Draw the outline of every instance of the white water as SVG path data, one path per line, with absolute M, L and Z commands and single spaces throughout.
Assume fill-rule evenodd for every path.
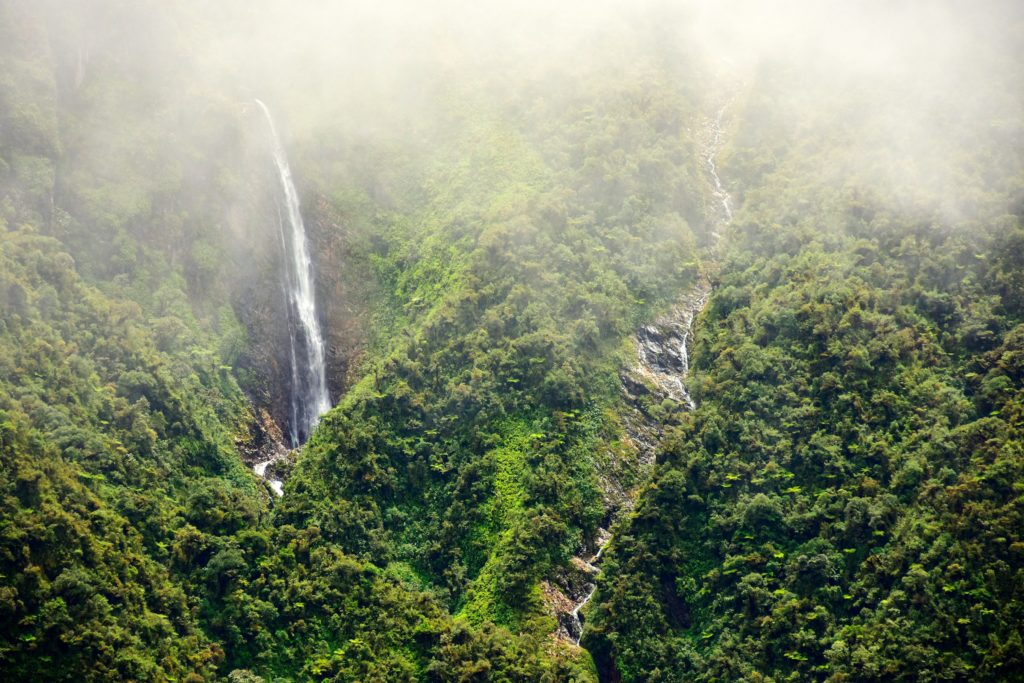
M 652 380 L 669 397 L 685 403 L 692 412 L 698 406 L 686 388 L 685 381 L 689 374 L 689 346 L 695 319 L 703 309 L 710 294 L 710 286 L 703 280 L 686 298 L 673 316 L 673 320 L 661 324 L 665 330 L 673 330 L 672 338 L 679 340 L 678 363 L 665 362 L 647 355 L 652 349 L 638 343 L 639 366 L 636 371 Z M 562 633 L 578 646 L 582 637 L 585 624 L 580 612 L 593 598 L 598 588 L 597 579 L 601 571 L 597 564 L 612 535 L 601 528 L 595 555 L 588 560 L 578 556 L 578 560 L 590 578 L 584 595 L 575 605 L 569 615 L 570 623 Z M 652 368 L 656 364 L 660 369 Z M 657 330 L 656 326 L 648 329 Z
M 278 458 L 272 458 L 272 459 L 260 462 L 253 465 L 253 469 L 257 476 L 262 478 L 266 478 L 266 471 L 268 466 Z M 278 496 L 283 496 L 283 482 L 278 479 L 267 479 L 269 484 L 274 493 Z
M 657 386 L 664 396 L 686 404 L 691 411 L 697 407 L 685 384 L 689 374 L 689 349 L 694 321 L 705 305 L 710 292 L 710 285 L 702 279 L 673 312 L 640 330 L 647 336 L 638 336 L 638 365 L 634 372 L 647 378 Z
M 709 282 L 702 280 L 684 302 L 679 313 L 679 319 L 671 325 L 682 331 L 678 353 L 680 361 L 678 374 L 653 369 L 643 344 L 638 344 L 638 353 L 640 360 L 639 372 L 654 380 L 655 384 L 667 395 L 685 402 L 691 411 L 698 407 L 684 384 L 689 374 L 689 346 L 695 320 L 703 309 L 711 295 L 711 287 Z M 733 217 L 731 199 L 718 174 L 716 160 L 722 144 L 722 119 L 728 103 L 719 109 L 715 118 L 710 121 L 711 134 L 704 158 L 712 180 L 714 197 L 720 202 L 721 210 L 713 235 L 717 240 L 720 236 L 719 230 L 728 226 Z M 585 624 L 580 612 L 596 594 L 598 576 L 601 570 L 596 566 L 611 537 L 606 531 L 599 539 L 597 552 L 589 561 L 578 557 L 591 579 L 587 586 L 587 592 L 575 605 L 570 614 L 571 625 L 561 633 L 579 646 Z
M 280 234 L 285 260 L 285 292 L 288 302 L 291 372 L 291 420 L 289 436 L 292 448 L 298 447 L 308 438 L 324 412 L 330 409 L 331 405 L 326 378 L 325 343 L 321 332 L 316 309 L 313 265 L 310 256 L 298 196 L 285 153 L 269 110 L 263 102 L 257 99 L 257 103 L 265 116 L 271 136 L 272 150 L 283 194 L 285 216 L 279 215 Z M 267 463 L 262 463 L 264 471 Z
M 590 561 L 584 561 L 585 568 L 589 571 L 591 576 L 595 578 L 601 571 L 596 565 L 600 560 L 601 555 L 612 535 L 608 534 L 601 539 L 600 544 L 596 553 Z M 579 615 L 581 609 L 589 602 L 596 592 L 597 588 L 597 584 L 593 583 L 584 598 L 575 607 L 571 613 L 572 617 L 579 623 L 579 630 L 581 636 L 582 634 L 582 621 Z M 578 645 L 579 638 L 575 639 Z
M 723 225 L 730 223 L 733 217 L 731 199 L 718 174 L 716 160 L 722 144 L 722 137 L 721 122 L 728 103 L 725 103 L 718 111 L 712 125 L 712 139 L 708 147 L 705 158 L 714 186 L 714 195 L 720 202 L 723 212 Z M 715 231 L 715 237 L 720 236 Z
M 578 626 L 578 631 L 579 635 L 574 638 L 575 644 L 579 644 L 582 637 L 583 626 L 583 622 L 580 616 L 580 610 L 587 605 L 595 594 L 597 589 L 597 584 L 593 583 L 584 598 L 576 605 L 571 613 L 571 616 Z M 595 568 L 596 572 L 601 571 Z
M 599 561 L 604 550 L 612 535 L 603 528 L 598 530 L 597 552 L 588 560 L 578 557 L 577 558 L 591 580 L 587 583 L 586 594 L 575 605 L 569 615 L 571 622 L 568 627 L 564 627 L 562 634 L 570 639 L 574 644 L 579 645 L 583 633 L 584 621 L 580 612 L 596 594 L 597 588 L 596 579 L 601 570 L 596 565 Z
M 697 404 L 686 388 L 684 382 L 689 374 L 689 355 L 688 346 L 693 329 L 693 324 L 696 317 L 703 309 L 711 290 L 702 284 L 699 287 L 697 297 L 693 304 L 686 307 L 684 313 L 682 339 L 680 345 L 680 353 L 682 365 L 682 369 L 679 380 L 679 384 L 688 407 L 692 411 L 697 410 Z

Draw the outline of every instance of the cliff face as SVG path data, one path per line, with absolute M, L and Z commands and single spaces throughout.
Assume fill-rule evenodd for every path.
M 257 122 L 246 116 L 244 148 L 236 165 L 244 171 L 238 192 L 225 211 L 229 261 L 224 270 L 230 274 L 231 305 L 246 331 L 247 342 L 236 363 L 240 382 L 256 408 L 265 410 L 284 434 L 290 433 L 292 378 L 288 326 L 296 322 L 289 320 L 281 232 L 282 208 L 271 159 Z M 327 380 L 333 405 L 354 381 L 354 370 L 367 344 L 369 315 L 375 290 L 375 277 L 353 243 L 359 241 L 354 231 L 348 227 L 349 217 L 316 191 L 304 191 L 300 174 L 299 185 L 310 253 L 314 263 L 317 310 L 327 349 Z
M 327 346 L 327 363 L 328 381 L 334 405 L 356 379 L 359 363 L 365 353 L 369 341 L 371 318 L 378 289 L 376 278 L 354 244 L 359 241 L 356 232 L 350 225 L 351 217 L 332 205 L 325 197 L 312 198 L 310 214 L 310 237 L 317 262 L 317 292 Z

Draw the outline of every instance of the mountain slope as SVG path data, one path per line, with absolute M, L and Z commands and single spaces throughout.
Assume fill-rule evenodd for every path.
M 1013 680 L 1019 676 L 1021 480 L 1021 292 L 1015 272 L 1021 237 L 1021 157 L 1005 146 L 1021 128 L 1012 99 L 988 93 L 986 121 L 967 148 L 956 138 L 933 141 L 934 166 L 914 168 L 900 145 L 890 146 L 888 121 L 901 105 L 870 110 L 839 140 L 834 123 L 852 108 L 871 104 L 830 84 L 788 80 L 775 72 L 774 80 L 756 83 L 733 117 L 733 140 L 724 174 L 743 201 L 724 242 L 711 299 L 699 324 L 694 359 L 696 409 L 666 442 L 650 487 L 641 496 L 636 512 L 616 532 L 584 642 L 608 676 L 623 680 Z M 765 115 L 765 108 L 797 99 L 787 88 L 815 92 L 830 105 L 781 117 Z M 976 124 L 975 100 L 969 98 L 944 111 L 944 125 Z M 973 87 L 1006 93 L 996 76 Z M 769 143 L 778 151 L 767 165 L 763 155 Z

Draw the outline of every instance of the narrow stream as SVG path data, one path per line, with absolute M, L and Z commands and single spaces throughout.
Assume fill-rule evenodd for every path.
M 733 213 L 731 203 L 731 197 L 725 189 L 718 172 L 717 165 L 717 158 L 721 149 L 722 141 L 722 132 L 721 125 L 723 116 L 729 105 L 727 101 L 718 111 L 711 124 L 711 139 L 708 145 L 705 160 L 708 170 L 713 182 L 714 190 L 713 194 L 720 204 L 722 209 L 722 214 L 715 229 L 712 234 L 716 240 L 721 237 L 718 229 L 726 227 L 733 220 Z
M 711 284 L 703 277 L 672 313 L 638 330 L 636 337 L 639 364 L 634 373 L 652 382 L 663 395 L 684 403 L 692 411 L 698 407 L 685 385 L 690 371 L 690 350 L 694 322 L 704 308 L 712 292 Z M 560 615 L 559 635 L 579 645 L 585 626 L 585 617 L 581 612 L 594 596 L 598 588 L 599 564 L 603 552 L 611 538 L 611 534 L 603 528 L 598 532 L 597 549 L 594 555 L 588 558 L 577 556 L 573 563 L 589 577 L 581 598 L 576 600 L 572 610 L 566 615 Z M 721 207 L 711 235 L 718 241 L 720 232 L 731 222 L 733 215 L 730 197 L 718 173 L 717 158 L 721 148 L 723 135 L 721 126 L 728 102 L 708 122 L 708 132 L 704 160 L 712 183 L 713 195 Z M 634 440 L 644 443 L 644 449 L 651 451 L 648 466 L 653 465 L 653 453 L 655 446 L 645 434 L 660 433 L 656 426 L 647 424 L 644 435 L 638 434 Z

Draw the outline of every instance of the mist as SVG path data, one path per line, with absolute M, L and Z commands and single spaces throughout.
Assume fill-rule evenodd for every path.
M 72 44 L 55 48 L 68 54 L 102 52 L 105 40 L 123 47 L 127 36 L 133 60 L 159 65 L 162 80 L 181 85 L 161 93 L 161 100 L 197 97 L 194 107 L 216 98 L 242 103 L 261 97 L 275 107 L 295 145 L 328 137 L 416 142 L 426 129 L 447 125 L 454 101 L 475 99 L 485 106 L 536 93 L 539 97 L 566 92 L 598 72 L 640 79 L 642 70 L 697 66 L 687 77 L 701 80 L 675 84 L 710 102 L 773 79 L 786 90 L 776 93 L 778 110 L 790 112 L 796 126 L 826 118 L 837 132 L 858 127 L 858 156 L 871 157 L 871 150 L 893 150 L 906 168 L 870 168 L 872 159 L 851 160 L 846 174 L 869 176 L 879 185 L 905 185 L 900 194 L 939 186 L 934 202 L 957 188 L 950 150 L 969 146 L 977 135 L 997 135 L 993 149 L 1020 149 L 1021 91 L 1015 79 L 1021 48 L 1021 12 L 1016 3 L 828 2 L 646 2 L 503 3 L 499 2 L 376 3 L 274 2 L 176 3 L 166 7 L 123 7 L 110 16 L 85 12 Z M 159 54 L 166 48 L 177 50 L 176 62 Z M 175 130 L 172 135 L 189 137 L 189 130 Z M 985 119 L 984 132 L 971 123 Z
M 222 291 L 251 336 L 275 340 L 239 361 L 263 380 L 253 382 L 278 417 L 286 412 L 271 387 L 292 382 L 279 355 L 285 335 L 271 322 L 284 314 L 274 283 L 283 271 L 278 224 L 282 212 L 260 100 L 273 116 L 306 218 L 320 296 L 327 308 L 330 386 L 336 396 L 354 381 L 355 358 L 373 336 L 352 299 L 369 306 L 375 275 L 348 282 L 341 269 L 370 269 L 396 215 L 418 223 L 458 206 L 459 221 L 481 227 L 493 219 L 532 221 L 531 230 L 550 229 L 529 216 L 541 207 L 521 198 L 514 208 L 488 209 L 489 194 L 565 184 L 567 205 L 556 212 L 607 212 L 635 222 L 639 206 L 687 244 L 708 246 L 716 235 L 714 191 L 727 193 L 738 227 L 785 221 L 827 234 L 839 207 L 853 198 L 892 219 L 930 224 L 933 231 L 962 230 L 1001 219 L 1021 189 L 1024 101 L 1019 83 L 1024 12 L 1014 2 L 779 2 L 519 2 L 220 2 L 213 5 L 187 0 L 171 3 L 8 3 L 9 24 L 37 32 L 13 32 L 11 45 L 27 65 L 38 53 L 52 56 L 53 80 L 28 69 L 23 76 L 36 95 L 8 107 L 15 117 L 46 111 L 46 123 L 26 136 L 55 137 L 63 156 L 37 206 L 55 233 L 84 254 L 83 270 L 129 279 L 144 258 L 129 247 L 133 234 L 163 259 L 156 270 L 187 264 L 188 288 Z M 714 154 L 720 190 L 709 189 L 706 169 L 711 121 L 718 125 Z M 674 187 L 665 163 L 688 167 Z M 160 311 L 173 312 L 180 298 L 162 297 Z M 506 160 L 529 149 L 518 167 Z M 637 168 L 646 181 L 625 180 Z M 481 185 L 471 190 L 466 168 Z
M 0 669 L 9 680 L 359 681 L 572 680 L 582 683 L 703 680 L 1008 680 L 1021 670 L 1024 422 L 1024 6 L 1016 0 L 521 0 L 0 0 Z

